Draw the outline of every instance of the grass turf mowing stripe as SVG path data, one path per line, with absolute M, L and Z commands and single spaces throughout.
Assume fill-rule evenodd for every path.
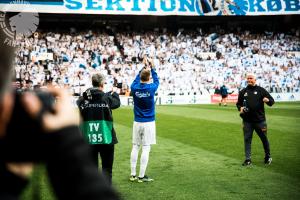
M 119 143 L 116 149 L 116 158 L 114 176 L 114 180 L 117 187 L 126 199 L 187 199 L 191 200 L 196 199 L 295 199 L 299 198 L 299 192 L 298 188 L 299 184 L 298 180 L 271 170 L 272 166 L 265 167 L 254 164 L 251 168 L 245 168 L 241 166 L 240 160 L 235 159 L 208 151 L 179 142 L 170 139 L 158 137 L 158 145 L 154 145 L 151 152 L 148 169 L 147 173 L 156 180 L 152 183 L 146 184 L 130 183 L 128 180 L 130 171 L 129 162 L 131 143 L 131 128 L 120 125 L 116 125 L 116 129 L 119 134 Z
M 171 112 L 167 112 L 171 114 L 160 114 L 169 108 L 166 106 L 157 107 L 157 128 L 158 136 L 170 139 L 184 143 L 210 151 L 237 159 L 243 161 L 244 155 L 243 150 L 244 152 L 241 120 L 239 118 L 237 123 L 224 122 L 222 114 L 216 110 L 202 116 L 202 109 L 197 109 L 189 108 L 189 112 L 184 108 L 172 106 L 171 110 L 177 109 L 177 113 L 184 113 L 191 112 L 192 114 L 188 114 L 189 118 L 185 117 L 181 117 L 175 113 L 175 116 Z M 298 155 L 300 151 L 298 143 L 300 140 L 300 135 L 298 134 L 299 126 L 293 118 L 282 120 L 281 118 L 278 122 L 278 117 L 270 115 L 269 132 L 268 130 L 272 156 L 276 165 L 271 169 L 282 173 L 287 174 L 300 180 L 300 169 L 296 166 L 300 166 L 300 159 Z M 132 125 L 132 112 L 128 112 L 128 108 L 123 108 L 117 111 L 114 111 L 115 121 L 130 128 Z M 252 158 L 254 162 L 262 162 L 264 155 L 262 145 L 257 135 L 254 133 L 252 145 Z M 214 120 L 203 120 L 207 118 L 211 119 L 212 116 L 216 116 Z M 220 121 L 215 120 L 220 118 Z
M 128 179 L 130 172 L 130 160 L 132 123 L 133 119 L 132 107 L 123 107 L 114 111 L 114 118 L 119 142 L 116 146 L 113 181 L 116 186 L 126 199 L 163 199 L 187 199 L 191 200 L 196 199 L 248 199 L 300 199 L 299 156 L 299 127 L 299 120 L 294 118 L 299 118 L 299 104 L 280 104 L 267 110 L 271 150 L 274 160 L 271 166 L 265 167 L 262 163 L 262 146 L 257 136 L 253 137 L 253 160 L 254 164 L 252 168 L 241 168 L 243 153 L 241 122 L 234 107 L 219 107 L 215 105 L 175 106 L 157 106 L 158 145 L 153 146 L 150 156 L 149 167 L 147 173 L 155 179 L 154 183 L 146 184 L 130 183 Z M 40 183 L 30 186 L 27 192 L 33 187 L 40 185 L 42 199 L 53 199 L 45 182 L 46 178 L 38 178 Z M 201 133 L 198 141 L 182 140 L 180 134 L 189 133 L 197 139 L 195 133 Z M 233 124 L 234 119 L 222 121 L 223 116 L 238 116 Z M 180 118 L 180 113 L 187 114 L 186 106 L 189 113 L 188 117 Z M 221 120 L 205 120 L 209 115 Z M 210 135 L 205 135 L 209 126 L 212 130 Z M 178 109 L 178 114 L 167 111 L 171 107 L 173 111 Z M 25 196 L 25 200 L 34 199 L 29 195 Z M 38 175 L 43 177 L 45 172 L 41 171 Z M 182 133 L 182 127 L 189 127 Z

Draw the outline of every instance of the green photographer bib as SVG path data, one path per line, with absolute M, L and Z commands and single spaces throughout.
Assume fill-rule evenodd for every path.
M 83 133 L 84 137 L 88 142 L 90 144 L 111 144 L 112 140 L 112 122 L 103 120 L 97 120 L 93 121 L 86 121 L 81 125 L 81 129 Z

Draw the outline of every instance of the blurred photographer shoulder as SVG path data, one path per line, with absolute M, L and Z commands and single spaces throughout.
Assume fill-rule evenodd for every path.
M 5 137 L 6 126 L 10 119 L 12 113 L 14 98 L 12 92 L 9 91 L 9 84 L 11 71 L 11 59 L 13 55 L 14 49 L 10 47 L 3 47 L 4 37 L 3 33 L 0 31 L 0 66 L 1 71 L 0 76 L 0 139 Z M 26 184 L 27 183 L 26 178 L 31 174 L 32 168 L 32 163 L 13 164 L 15 163 L 6 163 L 0 158 L 0 199 L 10 199 L 14 194 L 18 195 Z
M 52 111 L 44 111 L 43 102 L 33 93 L 24 93 L 18 98 L 10 88 L 10 83 L 12 75 L 12 60 L 14 56 L 14 49 L 4 44 L 5 36 L 0 30 L 0 66 L 1 70 L 0 77 L 0 199 L 17 199 L 26 185 L 33 167 L 33 163 L 40 162 L 44 162 L 47 166 L 49 178 L 58 199 L 82 199 L 86 200 L 113 199 L 119 199 L 118 195 L 99 173 L 92 161 L 89 148 L 80 134 L 78 126 L 79 122 L 79 114 L 76 113 L 70 102 L 70 98 L 66 91 L 51 88 L 47 91 L 52 95 L 56 97 L 57 101 L 53 104 Z M 11 121 L 16 118 L 17 108 L 22 108 L 26 114 L 22 121 L 26 122 L 27 129 L 22 128 L 24 123 L 17 121 L 17 123 L 11 125 Z M 17 134 L 10 130 L 20 130 Z M 32 130 L 38 131 L 38 133 L 33 134 Z M 20 107 L 17 103 L 20 97 Z M 37 144 L 32 142 L 32 138 Z M 10 127 L 15 125 L 14 129 Z M 18 144 L 22 145 L 22 149 Z

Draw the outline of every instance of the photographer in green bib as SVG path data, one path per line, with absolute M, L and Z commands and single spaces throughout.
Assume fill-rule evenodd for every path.
M 115 131 L 113 126 L 113 122 L 112 109 L 120 108 L 120 102 L 119 95 L 114 91 L 107 93 L 104 92 L 105 77 L 101 74 L 94 74 L 92 77 L 92 83 L 93 87 L 86 90 L 77 102 L 83 121 L 81 125 L 81 129 L 85 139 L 90 145 L 92 149 L 93 159 L 96 165 L 98 166 L 99 160 L 99 154 L 100 154 L 102 165 L 102 172 L 107 178 L 111 185 L 112 179 L 112 172 L 114 157 L 114 145 L 118 142 Z

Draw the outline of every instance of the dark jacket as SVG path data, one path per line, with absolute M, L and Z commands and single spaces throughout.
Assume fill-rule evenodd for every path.
M 74 200 L 99 200 L 103 199 L 108 200 L 115 200 L 119 199 L 118 195 L 110 186 L 98 171 L 92 160 L 91 155 L 90 148 L 82 138 L 81 134 L 78 127 L 73 126 L 71 127 L 67 127 L 56 132 L 47 135 L 45 145 L 48 149 L 52 149 L 45 154 L 46 165 L 48 170 L 49 178 L 55 193 L 58 199 L 63 200 L 73 199 Z M 12 174 L 5 169 L 4 163 L 0 161 L 0 200 L 17 200 L 21 192 L 24 188 L 26 184 L 26 180 L 23 179 Z
M 80 200 L 97 200 L 101 199 L 110 200 L 119 198 L 115 191 L 110 186 L 110 185 L 102 175 L 98 172 L 98 168 L 95 166 L 91 156 L 90 148 L 83 139 L 78 127 L 68 127 L 50 135 L 48 139 L 48 146 L 55 146 L 54 151 L 49 151 L 47 166 L 50 181 L 56 194 L 58 199 L 67 200 L 71 199 Z
M 20 194 L 26 185 L 28 181 L 17 176 L 9 172 L 6 168 L 5 163 L 10 161 L 13 162 L 40 162 L 45 163 L 48 170 L 49 179 L 57 199 L 64 200 L 74 199 L 75 200 L 89 200 L 112 199 L 119 199 L 118 195 L 111 187 L 104 177 L 102 177 L 93 161 L 90 148 L 84 140 L 78 127 L 74 126 L 66 127 L 60 130 L 50 133 L 46 133 L 42 131 L 38 120 L 32 119 L 25 111 L 18 100 L 20 96 L 16 95 L 15 105 L 13 111 L 12 117 L 6 131 L 6 136 L 0 140 L 0 200 L 15 200 L 19 198 Z
M 249 122 L 261 122 L 266 120 L 265 113 L 263 98 L 266 97 L 269 99 L 269 103 L 265 103 L 269 106 L 272 106 L 275 102 L 272 96 L 263 88 L 259 86 L 252 86 L 248 85 L 248 86 L 239 92 L 238 101 L 236 105 L 239 111 L 241 107 L 245 107 L 248 109 L 244 113 L 240 115 L 244 121 Z
M 4 162 L 0 160 L 0 199 L 3 200 L 13 200 L 18 199 L 18 197 L 21 193 L 27 184 L 28 182 L 28 180 L 26 180 L 20 177 L 15 175 L 7 170 Z
M 90 144 L 115 144 L 119 141 L 117 141 L 116 133 L 113 126 L 113 122 L 112 109 L 120 108 L 120 101 L 118 93 L 105 93 L 101 91 L 97 88 L 90 88 L 84 92 L 82 98 L 81 96 L 77 103 L 79 107 L 81 115 L 83 119 L 82 129 L 83 133 Z M 95 131 L 95 133 L 99 133 L 103 135 L 103 138 L 92 138 L 87 134 L 94 134 L 90 131 Z M 90 124 L 98 123 L 94 130 L 89 130 L 94 126 Z M 102 143 L 105 141 L 107 143 Z
M 220 94 L 223 96 L 227 96 L 228 94 L 228 90 L 226 86 L 224 85 L 220 87 Z

